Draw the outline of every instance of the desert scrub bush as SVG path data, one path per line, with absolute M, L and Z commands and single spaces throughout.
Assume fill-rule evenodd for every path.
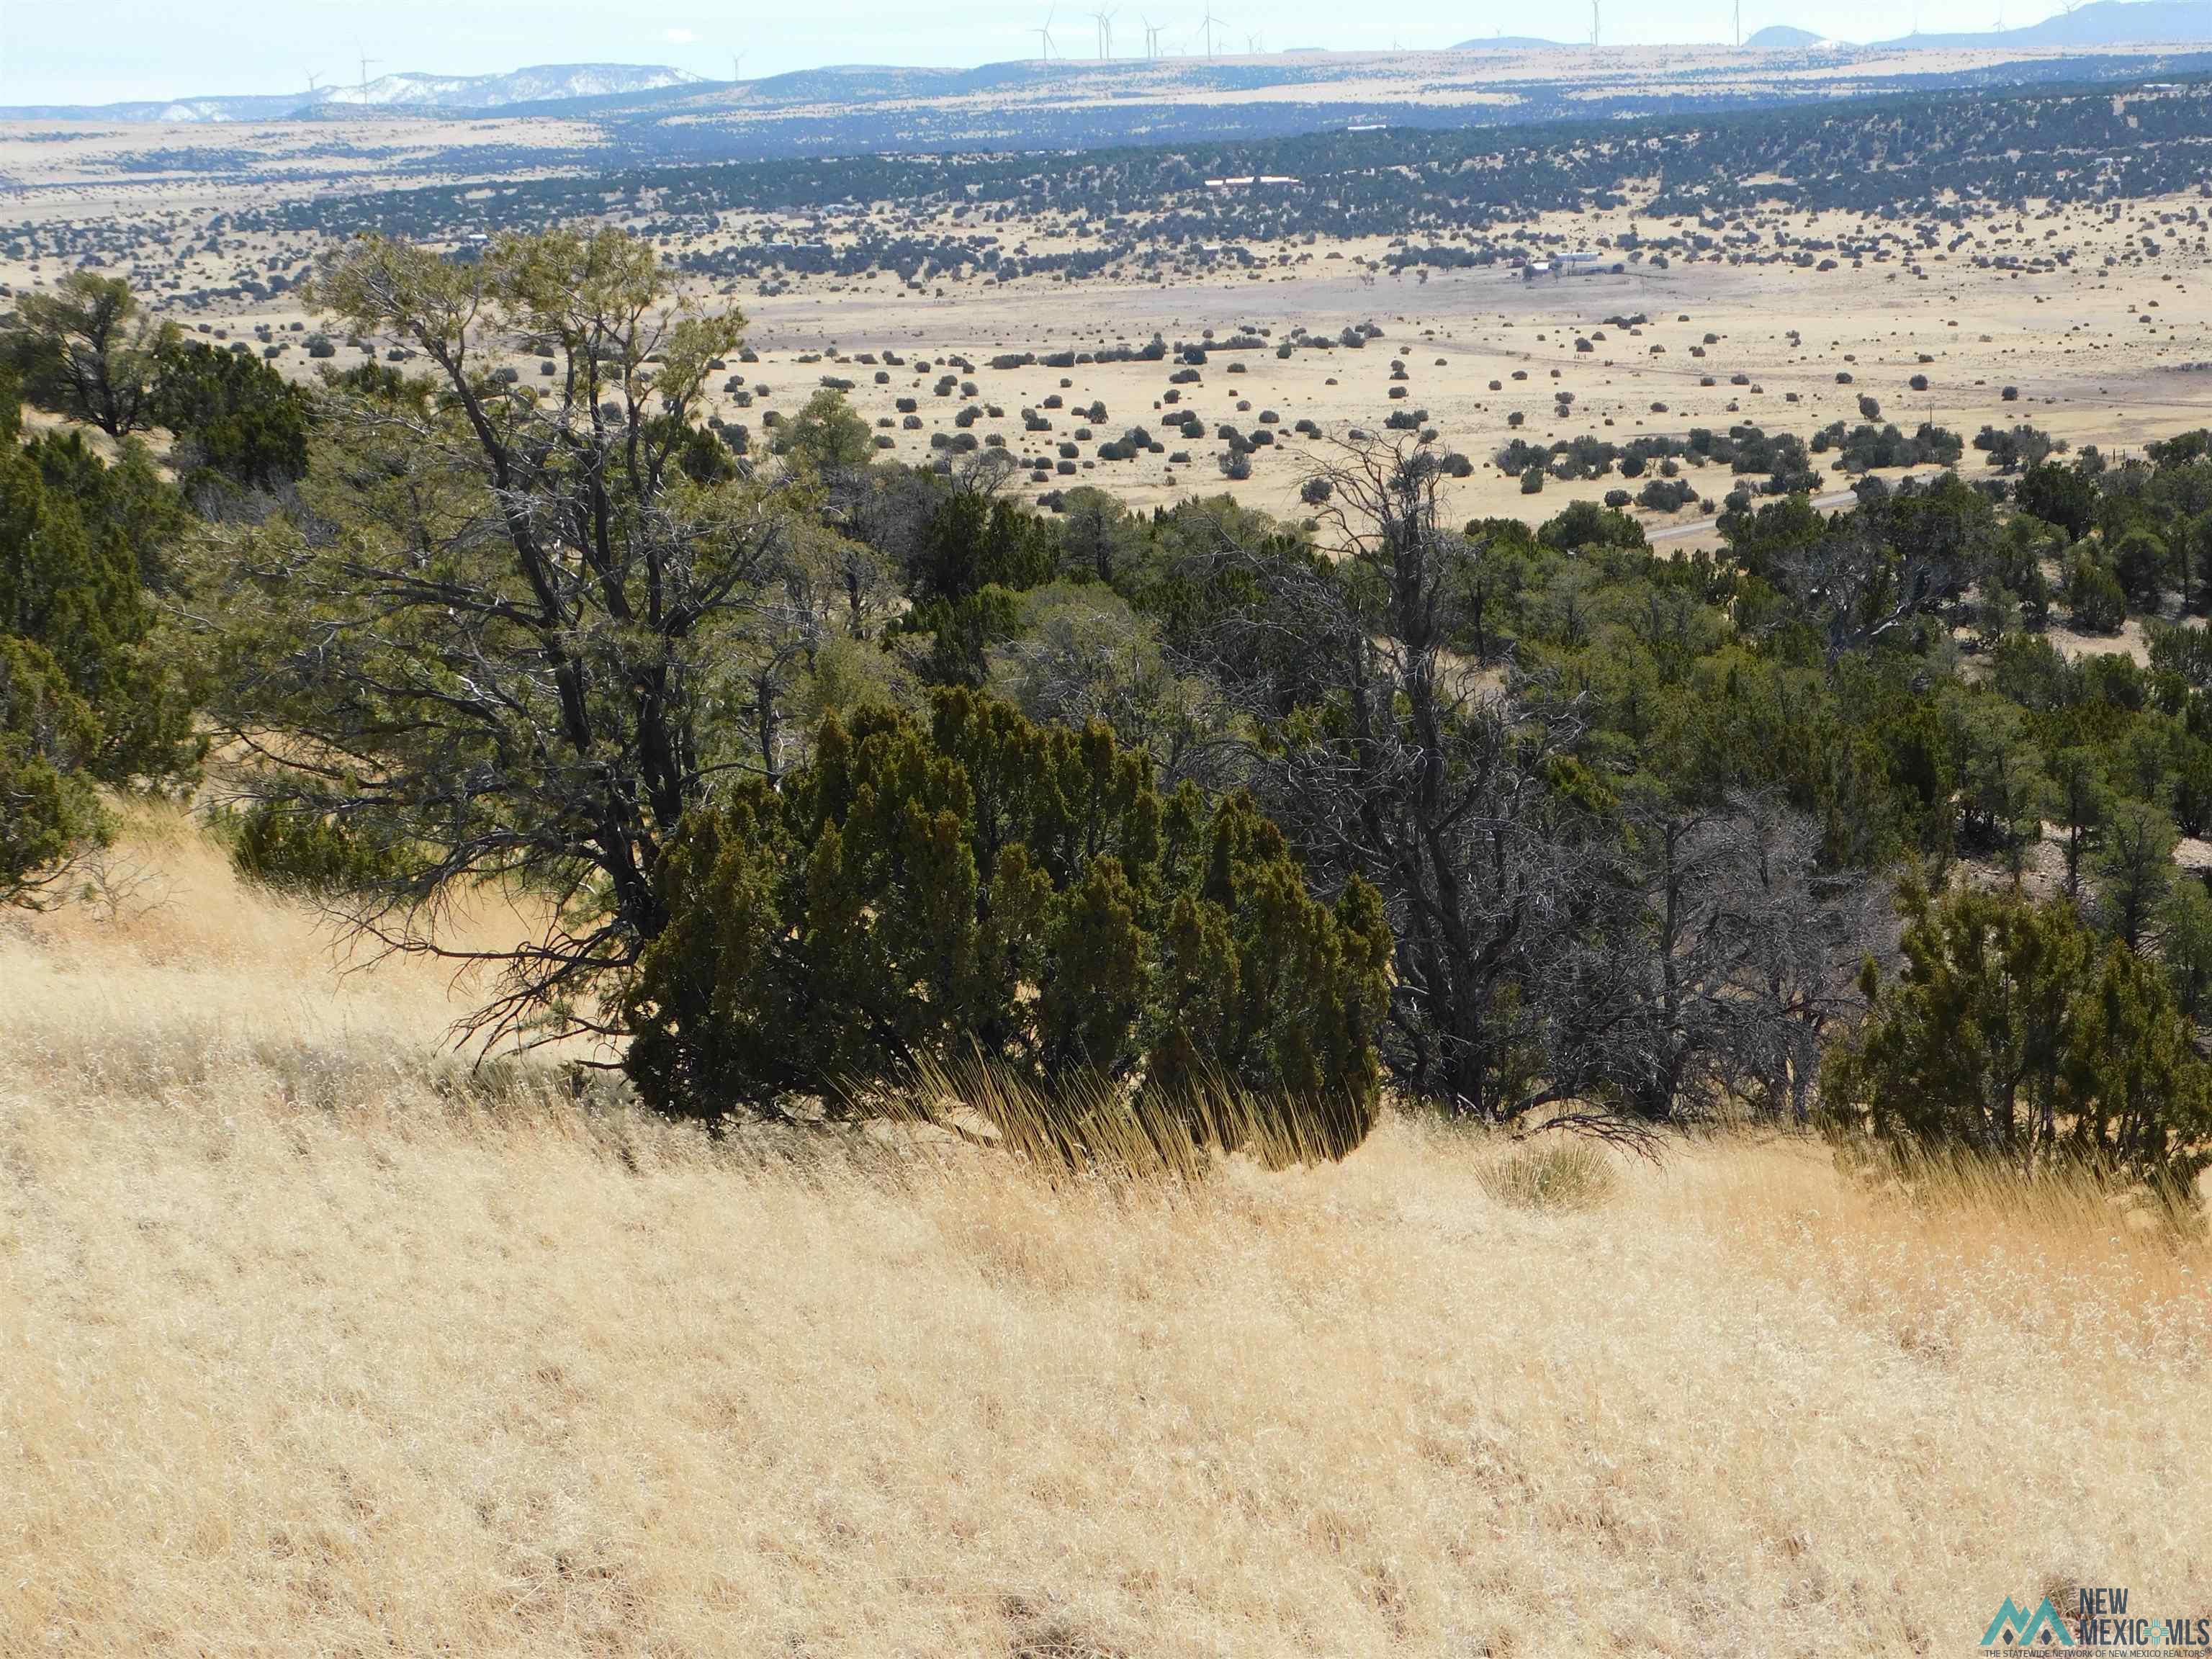
M 1545 1212 L 1575 1212 L 1596 1207 L 1613 1192 L 1615 1176 L 1605 1149 L 1593 1141 L 1577 1139 L 1552 1140 L 1520 1147 L 1482 1169 L 1479 1179 L 1486 1193 L 1498 1202 L 1525 1210 Z
M 671 1114 L 713 1119 L 806 1096 L 842 1106 L 860 1092 L 910 1081 L 920 1066 L 976 1059 L 1040 1089 L 1065 1091 L 1093 1079 L 1176 1109 L 1218 1086 L 1299 1105 L 1340 1155 L 1362 1139 L 1374 1121 L 1391 938 L 1376 892 L 1355 878 L 1333 908 L 1312 900 L 1281 833 L 1241 793 L 1209 808 L 1192 787 L 1158 792 L 1147 756 L 1120 750 L 1108 728 L 1039 726 L 1006 705 L 957 688 L 939 692 L 928 726 L 902 713 L 872 710 L 823 727 L 816 759 L 775 788 L 750 781 L 689 818 L 662 865 L 658 884 L 669 923 L 643 954 L 626 1006 L 629 1073 L 646 1102 Z

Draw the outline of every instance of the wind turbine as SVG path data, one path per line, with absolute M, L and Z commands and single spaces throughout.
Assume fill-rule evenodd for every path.
M 1592 23 L 1591 27 L 1591 44 L 1595 49 L 1600 45 L 1600 0 L 1591 0 Z
M 1140 21 L 1143 24 L 1146 38 L 1146 56 L 1148 60 L 1158 57 L 1158 37 L 1160 31 L 1150 23 L 1149 18 L 1140 14 Z
M 1212 30 L 1224 21 L 1212 15 L 1209 8 L 1201 23 L 1206 35 L 1206 54 L 1210 60 L 1215 56 Z
M 1050 24 L 1056 17 L 1056 5 L 1048 14 L 1046 24 L 1035 31 L 1039 37 L 1042 61 L 1048 63 L 1051 59 L 1054 43 L 1050 32 Z
M 1263 36 L 1256 33 L 1252 33 L 1246 36 L 1248 55 L 1254 56 L 1261 55 L 1263 52 Z
M 1118 12 L 1101 10 L 1091 14 L 1098 29 L 1099 58 L 1103 63 L 1111 57 L 1112 23 Z
M 1742 45 L 1742 35 L 1741 0 L 1736 0 L 1734 10 L 1735 46 L 1740 49 Z
M 743 81 L 742 67 L 746 55 L 744 52 L 732 54 L 732 83 L 738 83 Z
M 369 57 L 364 54 L 359 59 L 361 77 L 360 87 L 360 98 L 364 109 L 368 106 L 368 69 L 374 64 L 380 64 L 381 60 Z

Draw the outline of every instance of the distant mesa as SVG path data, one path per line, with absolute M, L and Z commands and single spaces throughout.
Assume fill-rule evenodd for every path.
M 1940 34 L 1919 33 L 1875 43 L 1887 48 L 2033 47 L 2057 48 L 2212 43 L 2212 0 L 2095 0 L 2069 13 L 2063 12 L 2031 26 L 1992 32 Z
M 443 76 L 417 73 L 398 74 L 369 82 L 365 88 L 342 85 L 325 91 L 321 100 L 331 104 L 481 110 L 538 103 L 622 95 L 702 83 L 702 77 L 667 66 L 594 64 L 532 66 L 506 74 L 474 76 Z
M 2032 25 L 2010 29 L 1943 33 L 1920 33 L 1872 43 L 1877 49 L 2069 49 L 2130 46 L 2212 44 L 2212 0 L 2094 0 L 2060 13 Z M 1743 42 L 1747 49 L 1761 52 L 1801 52 L 1849 49 L 1852 44 L 1790 25 L 1777 24 L 1760 28 Z M 1460 52 L 1568 50 L 1566 44 L 1534 37 L 1504 35 L 1464 40 L 1452 49 Z
M 1788 25 L 1771 25 L 1758 30 L 1743 42 L 1747 48 L 1763 52 L 1803 51 L 1842 44 L 1810 31 Z
M 39 106 L 0 109 L 0 118 L 92 119 L 193 123 L 216 123 L 343 113 L 367 108 L 413 113 L 477 112 L 640 94 L 702 84 L 702 77 L 665 65 L 592 64 L 538 65 L 501 75 L 453 76 L 411 72 L 382 76 L 361 85 L 329 87 L 286 95 L 211 96 L 99 106 Z

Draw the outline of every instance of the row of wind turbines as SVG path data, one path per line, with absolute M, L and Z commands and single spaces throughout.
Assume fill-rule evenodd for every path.
M 1095 25 L 1097 60 L 1103 62 L 1113 58 L 1113 29 L 1119 10 L 1101 10 L 1081 15 Z M 1056 5 L 1048 14 L 1043 24 L 1031 32 L 1038 40 L 1040 60 L 1049 62 L 1057 55 L 1065 61 L 1068 54 L 1060 52 L 1051 29 L 1058 16 Z M 1168 27 L 1153 25 L 1148 18 L 1140 16 L 1145 37 L 1144 58 L 1152 59 L 1168 56 L 1161 43 Z M 1209 8 L 1195 31 L 1203 37 L 1205 55 L 1210 58 L 1216 57 L 1216 29 L 1225 29 L 1225 21 L 1213 15 Z M 1255 33 L 1245 35 L 1247 54 L 1258 55 L 1266 50 L 1263 35 Z
M 1102 10 L 1076 15 L 1094 23 L 1097 61 L 1104 62 L 1113 58 L 1113 27 L 1119 10 Z M 1069 55 L 1060 51 L 1051 28 L 1059 14 L 1054 5 L 1042 25 L 1031 31 L 1039 44 L 1038 58 L 1048 64 L 1057 56 L 1066 62 Z M 1212 13 L 1210 7 L 1188 39 L 1202 38 L 1205 55 L 1210 59 L 1217 56 L 1216 29 L 1226 30 L 1226 21 Z M 1143 58 L 1149 60 L 1169 56 L 1160 43 L 1169 30 L 1140 15 L 1146 41 Z M 1267 51 L 1262 33 L 1250 32 L 1244 36 L 1247 54 L 1256 56 Z M 1596 46 L 1600 40 L 1600 0 L 1591 0 L 1590 45 Z M 1736 1 L 1736 34 L 1741 44 L 1741 0 Z M 2079 0 L 2062 0 L 2062 3 L 2079 3 Z M 1400 49 L 1398 41 L 1393 40 L 1393 50 Z
M 1113 58 L 1113 26 L 1120 10 L 1102 10 L 1080 15 L 1094 23 L 1098 61 L 1104 62 Z M 1048 64 L 1057 54 L 1065 62 L 1067 54 L 1059 52 L 1051 29 L 1058 14 L 1054 5 L 1042 25 L 1032 31 L 1039 41 L 1039 58 Z M 1140 15 L 1145 38 L 1144 58 L 1149 60 L 1168 56 L 1161 43 L 1168 30 Z M 1217 56 L 1215 29 L 1226 29 L 1225 21 L 1213 15 L 1209 8 L 1194 31 L 1203 38 L 1205 55 L 1210 59 Z M 362 53 L 359 61 L 359 100 L 365 106 L 368 103 L 370 69 L 383 60 Z M 1601 0 L 1591 0 L 1589 43 L 1594 47 L 1601 43 Z M 1740 47 L 1743 40 L 1741 0 L 1733 0 L 1734 43 Z M 1263 34 L 1253 33 L 1245 34 L 1247 55 L 1260 55 L 1266 51 Z M 744 53 L 732 57 L 732 82 L 742 82 Z M 2061 11 L 2070 16 L 2083 0 L 2056 0 Z M 2001 32 L 2005 27 L 2003 0 L 1997 0 L 1995 27 Z M 311 73 L 308 77 L 311 97 L 320 93 L 320 76 Z M 1920 33 L 1918 3 L 1915 4 L 1913 34 Z
M 1113 26 L 1119 10 L 1101 10 L 1077 15 L 1088 19 L 1095 25 L 1097 60 L 1103 62 L 1113 58 Z M 1066 61 L 1068 54 L 1059 52 L 1051 28 L 1058 15 L 1055 5 L 1042 26 L 1032 31 L 1038 41 L 1040 59 L 1048 63 L 1057 55 Z M 1217 55 L 1215 29 L 1226 27 L 1224 21 L 1212 13 L 1210 6 L 1194 32 L 1203 37 L 1205 55 L 1211 59 Z M 1160 40 L 1168 31 L 1140 15 L 1145 34 L 1145 59 L 1164 57 Z M 1590 0 L 1589 44 L 1593 48 L 1601 44 L 1601 0 Z M 1732 0 L 1733 42 L 1740 48 L 1744 40 L 1741 0 Z M 1245 37 L 1247 54 L 1258 55 L 1266 51 L 1263 35 L 1249 33 Z M 2083 0 L 2055 0 L 2061 12 L 2070 16 Z M 1995 28 L 2001 33 L 2006 28 L 2003 0 L 1997 0 Z M 1920 33 L 1919 3 L 1915 0 L 1913 34 Z

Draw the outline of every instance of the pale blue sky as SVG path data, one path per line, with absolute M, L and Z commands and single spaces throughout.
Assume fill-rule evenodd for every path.
M 532 64 L 591 61 L 665 64 L 726 78 L 732 52 L 744 52 L 747 76 L 841 62 L 962 65 L 1033 55 L 1049 0 L 726 0 L 718 6 L 691 0 L 0 0 L 0 104 L 84 103 L 198 94 L 294 92 L 313 71 L 325 82 L 357 80 L 362 52 L 380 59 L 371 75 L 401 70 L 458 74 L 499 72 Z M 1340 0 L 1213 0 L 1224 35 L 1240 48 L 1248 31 L 1261 32 L 1265 48 L 1435 46 L 1500 32 L 1582 39 L 1589 15 L 1583 0 L 1539 7 L 1498 0 L 1349 8 Z M 1861 40 L 1928 30 L 1990 27 L 1996 0 L 1746 0 L 1745 30 L 1782 21 Z M 1084 13 L 1117 7 L 1115 54 L 1133 56 L 1143 45 L 1143 15 L 1164 27 L 1167 51 L 1199 50 L 1202 0 L 1075 0 L 1060 5 L 1053 32 L 1064 54 L 1093 56 L 1096 30 Z M 1606 35 L 1622 42 L 1726 39 L 1730 26 L 1729 0 L 1610 0 Z M 2017 27 L 2056 11 L 2054 0 L 2012 0 L 2004 20 Z

